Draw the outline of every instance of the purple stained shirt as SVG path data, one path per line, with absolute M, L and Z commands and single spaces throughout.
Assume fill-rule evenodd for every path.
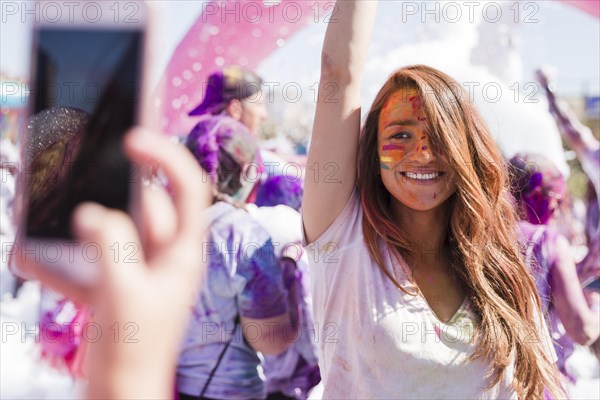
M 565 369 L 565 364 L 566 360 L 573 352 L 575 348 L 574 342 L 568 335 L 552 303 L 552 296 L 550 283 L 552 268 L 556 261 L 557 256 L 555 243 L 560 234 L 555 230 L 545 225 L 535 225 L 525 221 L 518 222 L 520 233 L 520 242 L 524 248 L 525 260 L 532 273 L 542 303 L 543 311 L 547 316 L 551 336 L 553 340 L 558 359 L 557 364 L 560 370 L 570 379 L 574 381 L 574 377 L 567 373 Z
M 286 255 L 296 259 L 295 263 L 281 261 L 281 267 L 286 281 L 286 287 L 290 288 L 295 287 L 295 296 L 290 297 L 289 308 L 296 308 L 299 315 L 300 329 L 294 343 L 285 351 L 276 355 L 264 355 L 263 367 L 266 378 L 267 394 L 279 392 L 297 400 L 307 399 L 311 390 L 320 382 L 320 375 L 317 356 L 317 348 L 315 338 L 315 328 L 312 316 L 312 300 L 310 294 L 310 285 L 308 259 L 306 252 L 298 252 L 302 238 L 301 231 L 301 217 L 299 212 L 286 205 L 279 205 L 272 207 L 260 207 L 250 204 L 245 207 L 251 216 L 268 231 L 275 246 L 275 253 L 281 259 Z
M 179 358 L 177 376 L 177 391 L 194 396 L 199 395 L 228 340 L 233 338 L 205 393 L 205 397 L 214 398 L 241 399 L 264 398 L 266 393 L 259 355 L 246 342 L 256 340 L 261 332 L 256 329 L 246 329 L 246 341 L 239 326 L 233 334 L 236 315 L 254 319 L 272 318 L 287 312 L 287 292 L 284 288 L 280 269 L 275 256 L 272 241 L 267 232 L 244 211 L 224 202 L 218 202 L 208 209 L 206 215 L 210 224 L 209 233 L 203 245 L 207 266 L 207 275 L 192 311 L 192 315 Z
M 312 301 L 308 293 L 309 288 L 308 275 L 308 258 L 304 255 L 296 264 L 297 271 L 295 275 L 296 283 L 298 288 L 297 295 L 294 301 L 300 312 L 300 331 L 295 341 L 289 349 L 277 355 L 265 355 L 263 366 L 267 380 L 266 384 L 268 393 L 280 392 L 293 399 L 307 399 L 310 392 L 321 380 L 318 364 L 316 344 L 314 332 L 315 328 L 311 311 Z

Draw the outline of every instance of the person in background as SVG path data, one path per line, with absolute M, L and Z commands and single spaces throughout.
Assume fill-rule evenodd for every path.
M 300 210 L 302 191 L 301 181 L 297 178 L 289 176 L 277 176 L 269 179 L 260 187 L 255 204 L 247 204 L 246 208 L 252 217 L 267 229 L 274 243 L 276 255 L 279 259 L 283 269 L 295 272 L 289 278 L 298 282 L 295 301 L 300 315 L 301 325 L 298 337 L 293 345 L 285 352 L 275 356 L 265 355 L 263 364 L 266 380 L 268 399 L 296 399 L 303 400 L 309 397 L 310 390 L 320 382 L 320 374 L 315 343 L 315 329 L 312 316 L 312 297 L 310 293 L 310 279 L 308 267 L 308 257 L 301 247 L 301 223 Z
M 205 115 L 226 115 L 244 124 L 253 135 L 258 136 L 262 124 L 268 116 L 261 87 L 264 80 L 253 72 L 237 66 L 230 66 L 215 72 L 209 76 L 204 96 L 202 102 L 187 114 L 194 117 Z
M 208 115 L 223 115 L 228 116 L 242 123 L 255 137 L 259 136 L 263 122 L 267 119 L 268 114 L 265 102 L 265 95 L 262 90 L 263 80 L 256 73 L 237 66 L 233 65 L 214 72 L 209 76 L 202 102 L 187 115 L 194 117 L 200 117 Z M 265 178 L 284 174 L 284 169 L 286 161 L 271 151 L 261 149 L 259 162 L 263 165 Z M 251 195 L 250 201 L 255 198 Z
M 588 177 L 587 199 L 585 221 L 585 231 L 587 238 L 587 253 L 584 259 L 577 264 L 579 280 L 585 285 L 593 282 L 597 284 L 600 277 L 600 147 L 600 141 L 594 137 L 590 129 L 581 123 L 567 104 L 557 96 L 547 75 L 543 70 L 539 68 L 536 72 L 536 78 L 546 92 L 550 113 L 554 118 L 560 133 L 565 143 L 575 152 L 583 170 Z M 599 360 L 600 358 L 600 338 L 591 346 Z M 596 301 L 598 296 L 586 289 L 585 293 L 590 297 L 596 296 Z
M 89 116 L 86 112 L 74 108 L 54 107 L 42 111 L 28 118 L 28 132 L 23 152 L 25 168 L 21 173 L 27 174 L 28 188 L 24 187 L 25 175 L 20 175 L 18 180 L 16 212 L 19 216 L 23 211 L 26 189 L 28 204 L 28 225 L 33 232 L 56 226 L 59 222 L 59 208 L 66 194 L 58 189 L 65 180 L 80 150 L 82 139 Z M 66 368 L 72 377 L 83 377 L 85 342 L 81 340 L 81 327 L 90 320 L 90 309 L 42 285 L 40 296 L 39 330 L 38 341 L 40 345 L 42 358 L 58 369 Z M 20 272 L 21 257 L 16 257 L 11 265 L 17 276 L 29 278 L 28 274 Z
M 518 224 L 521 242 L 524 248 L 525 259 L 535 280 L 544 310 L 548 318 L 548 323 L 558 357 L 557 364 L 562 373 L 574 383 L 576 378 L 565 369 L 565 362 L 574 350 L 574 344 L 591 345 L 600 337 L 600 309 L 583 290 L 577 275 L 577 269 L 567 239 L 551 226 L 552 221 L 557 218 L 560 208 L 560 204 L 568 194 L 564 177 L 549 159 L 541 155 L 525 153 L 518 153 L 510 159 L 512 191 L 522 218 Z
M 587 212 L 585 226 L 588 250 L 587 256 L 578 264 L 578 273 L 580 281 L 589 281 L 600 277 L 600 200 L 598 196 L 600 192 L 600 141 L 594 137 L 590 129 L 581 123 L 567 104 L 556 95 L 549 79 L 545 72 L 541 69 L 536 71 L 536 77 L 546 94 L 550 113 L 554 118 L 560 133 L 565 143 L 575 152 L 583 170 L 589 179 L 588 189 Z
M 301 318 L 300 335 L 294 344 L 287 350 L 277 355 L 264 355 L 263 367 L 265 371 L 266 387 L 269 398 L 307 398 L 309 392 L 320 380 L 314 345 L 312 341 L 314 337 L 313 333 L 311 303 L 309 292 L 307 262 L 306 255 L 301 251 L 300 220 L 299 210 L 302 200 L 302 185 L 300 177 L 277 175 L 268 178 L 258 186 L 255 204 L 248 203 L 243 206 L 253 218 L 261 224 L 268 232 L 274 245 L 276 256 L 282 269 L 295 272 L 288 277 L 293 282 L 294 302 L 290 309 L 296 311 Z M 285 255 L 285 250 L 292 252 L 291 257 Z M 240 199 L 236 198 L 238 205 Z
M 254 166 L 258 149 L 256 140 L 244 125 L 229 116 L 214 116 L 200 121 L 187 138 L 186 145 L 214 183 L 213 203 L 204 214 L 205 222 L 209 227 L 206 241 L 202 244 L 207 258 L 207 277 L 199 292 L 179 358 L 177 376 L 177 390 L 181 400 L 204 398 L 211 399 L 256 399 L 266 397 L 265 384 L 261 372 L 261 354 L 278 354 L 288 349 L 297 336 L 299 315 L 296 303 L 298 284 L 293 271 L 287 272 L 281 267 L 270 234 L 245 211 L 244 204 L 257 182 L 247 179 L 248 167 Z

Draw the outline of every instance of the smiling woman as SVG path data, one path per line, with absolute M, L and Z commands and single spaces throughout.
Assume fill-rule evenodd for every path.
M 321 343 L 321 367 L 325 398 L 481 398 L 542 399 L 546 391 L 553 398 L 565 398 L 533 281 L 522 260 L 516 238 L 516 217 L 507 188 L 507 168 L 488 129 L 461 86 L 445 73 L 423 65 L 403 67 L 390 76 L 377 95 L 360 132 L 360 84 L 376 8 L 375 1 L 339 1 L 337 23 L 328 26 L 323 48 L 319 97 L 308 161 L 309 165 L 337 165 L 338 182 L 306 180 L 303 204 L 303 217 L 306 244 L 312 256 L 313 302 L 317 326 L 337 326 L 335 341 Z M 332 84 L 339 88 L 337 102 L 326 101 L 327 87 Z

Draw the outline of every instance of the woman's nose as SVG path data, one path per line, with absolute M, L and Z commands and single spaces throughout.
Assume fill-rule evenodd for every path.
M 430 141 L 428 135 L 422 135 L 419 139 L 417 143 L 417 147 L 415 152 L 417 157 L 422 160 L 428 162 L 432 161 L 434 158 L 434 154 L 431 147 Z

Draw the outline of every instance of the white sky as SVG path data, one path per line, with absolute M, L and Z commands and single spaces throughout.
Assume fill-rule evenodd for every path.
M 524 78 L 529 78 L 534 67 L 543 64 L 551 65 L 557 68 L 559 89 L 564 93 L 573 94 L 598 94 L 600 90 L 600 21 L 571 7 L 560 4 L 556 0 L 534 2 L 530 1 L 518 3 L 520 10 L 519 20 L 523 20 L 529 15 L 538 22 L 520 24 L 517 31 L 519 38 L 517 46 L 522 62 Z M 27 24 L 21 21 L 21 15 L 9 15 L 5 12 L 11 4 L 20 7 L 23 2 L 1 0 L 2 14 L 2 23 L 0 27 L 0 70 L 10 75 L 23 77 L 27 75 L 29 56 L 29 43 L 30 37 Z M 161 22 L 157 59 L 157 74 L 161 73 L 177 43 L 201 13 L 203 1 L 182 0 L 154 1 L 162 8 L 161 13 L 164 17 Z M 302 55 L 302 46 L 297 45 L 294 52 L 299 59 L 304 59 Z M 398 23 L 391 27 L 393 32 L 402 33 L 402 25 Z M 398 13 L 401 8 L 400 1 L 390 0 L 397 3 Z M 510 5 L 516 5 L 517 1 L 509 1 Z M 295 41 L 290 41 L 288 45 L 292 46 Z M 423 3 L 414 1 L 418 5 Z

